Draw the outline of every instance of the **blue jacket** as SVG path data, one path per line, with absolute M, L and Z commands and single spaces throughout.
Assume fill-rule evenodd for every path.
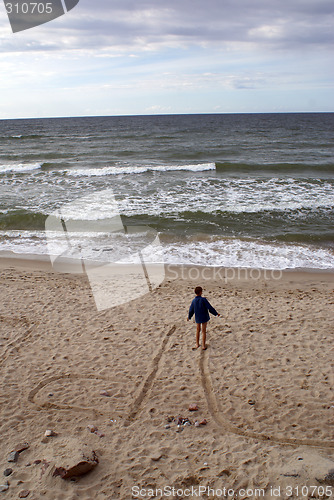
M 195 313 L 195 323 L 204 323 L 210 320 L 209 311 L 216 316 L 218 315 L 217 311 L 214 309 L 206 298 L 201 296 L 196 296 L 193 300 L 190 306 L 189 311 L 188 318 L 190 319 Z

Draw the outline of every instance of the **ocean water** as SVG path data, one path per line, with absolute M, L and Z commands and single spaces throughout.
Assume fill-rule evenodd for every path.
M 138 246 L 146 251 L 148 260 L 169 263 L 235 267 L 258 267 L 264 269 L 291 269 L 295 268 L 334 269 L 334 113 L 306 113 L 300 114 L 174 115 L 168 116 L 100 117 L 0 121 L 0 251 L 11 251 L 17 253 L 69 255 L 100 261 L 121 260 L 130 262 L 132 253 Z M 61 214 L 70 236 L 72 250 L 66 253 L 57 235 L 46 222 L 52 214 Z M 149 252 L 150 246 L 157 234 L 161 244 L 159 251 Z

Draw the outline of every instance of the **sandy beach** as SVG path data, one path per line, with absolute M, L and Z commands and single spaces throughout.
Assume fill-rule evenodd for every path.
M 169 268 L 163 282 L 151 292 L 118 307 L 97 311 L 87 276 L 54 272 L 48 263 L 2 258 L 0 262 L 1 276 L 0 322 L 1 378 L 1 484 L 9 487 L 1 496 L 12 499 L 26 494 L 29 499 L 70 500 L 160 498 L 328 498 L 329 488 L 334 492 L 329 471 L 334 468 L 333 327 L 334 311 L 333 274 L 312 272 L 285 272 L 280 276 L 267 273 L 214 273 L 214 269 L 198 269 L 198 277 L 185 268 Z M 204 294 L 222 316 L 211 320 L 208 326 L 207 350 L 195 349 L 195 323 L 185 321 L 195 285 L 203 286 Z M 95 452 L 99 464 L 87 475 L 70 481 L 54 476 L 54 472 L 81 449 Z M 16 462 L 8 462 L 8 455 L 25 441 L 30 447 L 20 452 Z M 172 418 L 190 419 L 191 425 L 178 425 Z M 12 473 L 5 478 L 2 471 L 11 467 Z M 48 428 L 58 435 L 44 437 Z M 198 411 L 189 411 L 189 405 L 197 405 Z M 207 425 L 194 426 L 205 418 Z

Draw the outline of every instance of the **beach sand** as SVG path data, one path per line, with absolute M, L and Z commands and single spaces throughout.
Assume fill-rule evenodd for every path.
M 0 394 L 1 484 L 10 483 L 2 498 L 16 499 L 24 489 L 31 499 L 67 500 L 153 498 L 309 498 L 320 498 L 328 482 L 320 483 L 334 464 L 333 423 L 334 419 L 333 382 L 333 324 L 334 314 L 333 273 L 285 272 L 279 279 L 278 274 L 238 271 L 215 274 L 212 269 L 199 269 L 197 274 L 186 268 L 169 269 L 164 281 L 153 291 L 117 307 L 98 311 L 86 275 L 55 273 L 46 262 L 1 259 L 0 341 L 2 386 Z M 212 318 L 208 326 L 207 350 L 195 349 L 195 323 L 185 321 L 195 285 L 203 286 L 204 294 L 221 314 L 221 318 Z M 54 471 L 81 448 L 95 451 L 99 462 L 93 471 L 73 481 L 53 476 Z M 170 416 L 188 418 L 192 423 L 206 419 L 208 425 L 186 425 L 179 428 L 175 422 L 166 423 Z M 16 463 L 7 462 L 9 453 L 21 442 L 28 442 L 29 448 L 21 452 Z M 44 438 L 46 429 L 52 429 L 58 435 Z M 94 425 L 104 436 L 89 431 L 88 425 Z M 6 479 L 2 472 L 9 467 L 14 470 Z M 198 405 L 198 411 L 188 411 L 191 404 Z M 167 488 L 164 495 L 154 490 Z

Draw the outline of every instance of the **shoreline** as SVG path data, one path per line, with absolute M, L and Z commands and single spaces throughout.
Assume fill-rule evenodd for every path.
M 247 267 L 236 267 L 208 266 L 196 264 L 159 264 L 150 264 L 148 265 L 159 267 L 164 266 L 166 278 L 173 277 L 187 279 L 196 279 L 197 275 L 205 280 L 208 279 L 220 279 L 229 281 L 236 278 L 242 281 L 248 278 L 253 280 L 270 279 L 277 281 L 286 276 L 300 277 L 304 275 L 309 275 L 323 279 L 326 275 L 330 282 L 334 277 L 334 269 L 304 268 L 270 269 Z M 49 255 L 25 254 L 18 254 L 8 251 L 0 251 L 0 269 L 13 266 L 21 268 L 45 270 L 53 273 L 78 274 L 84 274 L 81 261 L 68 259 L 70 258 L 57 259 L 57 266 L 53 267 Z M 103 262 L 86 261 L 90 265 L 102 268 L 109 263 Z M 132 263 L 119 264 L 115 267 L 129 268 L 137 265 Z

